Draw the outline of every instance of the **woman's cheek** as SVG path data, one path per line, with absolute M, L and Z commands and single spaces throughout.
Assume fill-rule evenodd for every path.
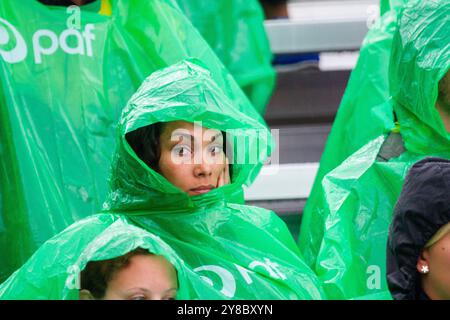
M 225 164 L 218 164 L 216 165 L 215 166 L 214 172 L 214 176 L 217 180 L 218 179 L 224 170 L 225 168 Z

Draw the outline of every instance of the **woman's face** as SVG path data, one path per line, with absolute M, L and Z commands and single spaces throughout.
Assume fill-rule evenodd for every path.
M 168 300 L 175 299 L 178 287 L 177 282 L 177 275 L 174 268 L 164 257 L 155 255 L 137 255 L 130 258 L 130 263 L 115 274 L 109 283 L 105 293 L 104 300 Z
M 165 178 L 175 186 L 192 196 L 200 195 L 208 192 L 229 182 L 228 166 L 224 151 L 222 131 L 210 129 L 184 121 L 174 121 L 164 125 L 160 138 L 161 152 L 159 162 L 159 171 Z
M 422 286 L 426 294 L 433 300 L 450 300 L 450 232 L 449 232 L 429 248 L 425 249 L 419 259 L 417 266 L 418 271 L 420 272 L 424 266 L 428 267 L 429 272 L 425 274 L 422 274 Z

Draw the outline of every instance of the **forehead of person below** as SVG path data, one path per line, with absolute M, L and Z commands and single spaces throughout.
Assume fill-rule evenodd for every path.
M 105 295 L 105 299 L 132 299 L 136 298 L 147 299 L 167 299 L 175 297 L 177 289 L 177 277 L 175 268 L 162 256 L 150 255 L 136 255 L 131 258 L 129 264 L 117 272 L 113 277 L 109 283 Z

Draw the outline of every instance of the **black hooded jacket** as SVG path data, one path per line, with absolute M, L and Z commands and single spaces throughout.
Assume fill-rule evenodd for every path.
M 406 179 L 399 199 L 395 206 L 392 223 L 390 227 L 387 252 L 387 277 L 389 289 L 394 299 L 399 300 L 409 300 L 422 299 L 426 297 L 423 292 L 420 283 L 420 275 L 416 269 L 417 260 L 426 244 L 440 228 L 450 222 L 450 161 L 438 158 L 427 158 L 416 163 L 411 169 Z

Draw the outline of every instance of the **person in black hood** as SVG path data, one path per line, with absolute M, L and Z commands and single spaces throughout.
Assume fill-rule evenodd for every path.
M 394 299 L 399 300 L 450 300 L 450 161 L 438 158 L 426 158 L 413 165 L 406 179 L 399 199 L 395 206 L 393 220 L 390 227 L 387 252 L 387 278 L 389 289 Z

